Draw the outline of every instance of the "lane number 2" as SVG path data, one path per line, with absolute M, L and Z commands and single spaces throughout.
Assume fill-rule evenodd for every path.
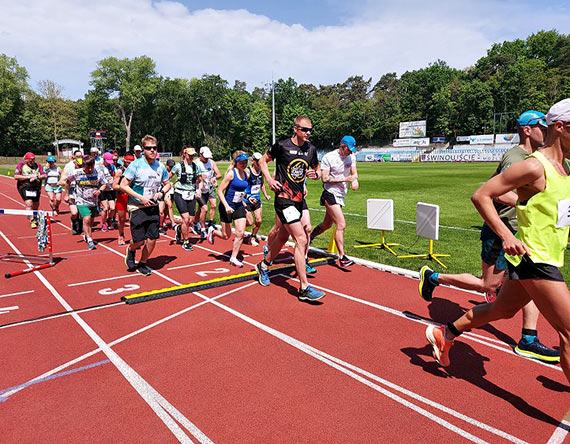
M 226 273 L 230 271 L 228 268 L 217 268 L 213 270 L 203 271 L 196 272 L 196 274 L 202 277 L 206 277 L 211 274 L 221 274 Z

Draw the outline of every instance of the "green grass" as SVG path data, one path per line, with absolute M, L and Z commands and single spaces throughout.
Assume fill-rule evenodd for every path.
M 466 272 L 478 275 L 481 270 L 479 230 L 483 222 L 469 198 L 477 188 L 490 177 L 496 167 L 495 163 L 358 163 L 360 189 L 356 192 L 349 191 L 344 209 L 347 225 L 345 233 L 345 251 L 349 255 L 403 268 L 418 270 L 426 261 L 419 259 L 400 259 L 383 250 L 371 248 L 354 249 L 355 245 L 379 242 L 382 233 L 366 228 L 366 200 L 372 198 L 388 198 L 394 200 L 394 231 L 386 233 L 387 241 L 401 244 L 396 250 L 398 254 L 415 253 L 427 253 L 429 240 L 417 237 L 415 229 L 416 205 L 418 201 L 440 205 L 440 220 L 439 241 L 435 242 L 434 252 L 451 254 L 450 258 L 441 258 L 448 267 L 447 272 L 456 273 Z M 307 203 L 311 209 L 322 210 L 319 200 L 322 189 L 320 181 L 309 180 Z M 264 200 L 264 220 L 260 232 L 265 235 L 274 223 L 273 202 Z M 316 238 L 313 245 L 326 250 L 332 230 Z M 566 250 L 563 272 L 566 282 L 570 282 L 570 251 Z M 323 211 L 311 211 L 311 220 L 314 227 L 325 217 Z M 13 173 L 13 167 L 0 166 L 0 174 Z M 439 271 L 444 271 L 436 262 L 429 261 L 431 267 Z M 219 167 L 222 173 L 227 169 L 227 163 L 220 162 Z M 362 216 L 349 215 L 345 213 L 357 214 Z

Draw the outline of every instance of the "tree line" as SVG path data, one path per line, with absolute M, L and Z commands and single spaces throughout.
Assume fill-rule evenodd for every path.
M 29 85 L 27 71 L 13 58 L 0 53 L 0 154 L 17 157 L 28 151 L 47 152 L 55 139 L 72 138 L 88 142 L 89 130 L 107 130 L 107 146 L 123 152 L 136 144 L 144 134 L 150 133 L 158 137 L 161 151 L 178 152 L 183 145 L 210 146 L 216 158 L 226 158 L 234 150 L 263 151 L 271 144 L 271 84 L 248 91 L 244 82 L 238 81 L 231 85 L 219 75 L 207 74 L 200 78 L 184 79 L 160 76 L 152 59 L 146 56 L 120 59 L 110 57 L 100 60 L 91 75 L 90 88 L 81 100 L 69 100 L 64 97 L 62 87 L 52 80 L 41 80 L 35 90 Z M 277 139 L 290 135 L 293 118 L 301 113 L 312 118 L 314 130 L 312 141 L 320 149 L 330 149 L 345 134 L 353 134 L 360 145 L 385 144 L 398 136 L 399 121 L 427 120 L 427 135 L 447 137 L 513 131 L 515 117 L 528 108 L 545 112 L 553 102 L 570 96 L 570 36 L 551 31 L 541 31 L 526 38 L 494 44 L 472 67 L 456 70 L 440 59 L 422 69 L 404 72 L 400 77 L 395 73 L 385 73 L 376 84 L 362 76 L 352 76 L 342 83 L 327 85 L 299 84 L 292 78 L 276 80 L 274 86 Z

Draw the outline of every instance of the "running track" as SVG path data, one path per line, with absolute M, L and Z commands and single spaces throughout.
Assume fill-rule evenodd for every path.
M 345 271 L 333 266 L 321 266 L 310 283 L 328 292 L 321 304 L 298 303 L 295 294 L 298 284 L 294 275 L 275 277 L 270 288 L 247 282 L 130 306 L 119 302 L 122 295 L 237 273 L 227 260 L 231 242 L 197 243 L 193 252 L 185 252 L 168 236 L 162 236 L 149 264 L 155 271 L 150 278 L 127 272 L 123 262 L 124 248 L 116 246 L 116 231 L 93 233 L 99 247 L 90 253 L 79 237 L 69 235 L 67 213 L 54 226 L 55 254 L 61 261 L 53 268 L 7 280 L 3 278 L 0 293 L 0 332 L 2 356 L 0 364 L 1 443 L 78 442 L 164 443 L 169 442 L 271 443 L 286 442 L 507 442 L 552 443 L 570 442 L 569 390 L 559 366 L 550 366 L 515 356 L 510 349 L 520 335 L 520 316 L 465 334 L 451 350 L 452 366 L 445 371 L 434 363 L 424 333 L 426 323 L 450 321 L 479 300 L 480 296 L 440 287 L 430 305 L 417 296 L 417 280 L 357 265 Z M 20 217 L 4 216 L 0 219 L 0 252 L 31 252 L 35 245 L 34 233 Z M 0 208 L 22 208 L 13 180 L 0 176 Z M 261 247 L 242 246 L 247 270 L 261 258 Z M 550 346 L 558 343 L 553 330 L 541 319 L 539 327 L 541 341 Z M 0 274 L 22 268 L 21 264 L 0 262 Z M 285 250 L 279 259 L 290 260 L 291 250 Z

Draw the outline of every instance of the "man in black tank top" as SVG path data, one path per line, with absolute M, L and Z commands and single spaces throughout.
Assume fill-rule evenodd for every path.
M 260 284 L 265 286 L 269 285 L 268 267 L 277 255 L 290 235 L 295 239 L 295 249 L 294 253 L 296 270 L 301 284 L 299 299 L 313 301 L 321 298 L 326 294 L 314 288 L 308 284 L 306 273 L 305 258 L 305 251 L 309 240 L 301 222 L 304 200 L 304 183 L 306 178 L 319 180 L 321 175 L 316 149 L 309 141 L 312 130 L 312 124 L 310 118 L 303 116 L 299 116 L 295 118 L 293 129 L 294 133 L 293 137 L 275 143 L 259 162 L 264 178 L 276 195 L 275 199 L 276 225 L 280 225 L 278 233 L 271 245 L 265 259 L 256 266 Z M 271 176 L 267 163 L 272 160 L 276 161 L 275 179 Z

